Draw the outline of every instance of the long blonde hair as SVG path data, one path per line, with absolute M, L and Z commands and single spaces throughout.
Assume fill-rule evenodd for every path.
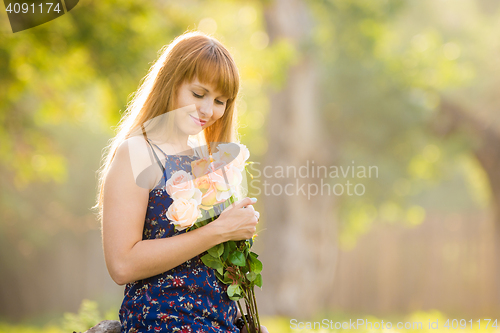
M 191 82 L 195 76 L 203 83 L 210 84 L 229 98 L 223 116 L 210 126 L 201 132 L 202 138 L 208 145 L 209 154 L 211 148 L 210 143 L 217 142 L 237 142 L 235 102 L 239 89 L 239 73 L 233 58 L 226 48 L 215 38 L 198 31 L 191 31 L 183 34 L 174 39 L 172 43 L 164 47 L 159 51 L 160 55 L 143 80 L 140 86 L 128 104 L 123 116 L 117 127 L 117 134 L 104 149 L 103 158 L 104 163 L 98 171 L 99 175 L 97 202 L 91 209 L 97 209 L 98 218 L 102 223 L 102 210 L 104 181 L 109 170 L 112 161 L 120 144 L 128 138 L 135 132 L 147 121 L 173 110 L 178 89 L 183 82 Z

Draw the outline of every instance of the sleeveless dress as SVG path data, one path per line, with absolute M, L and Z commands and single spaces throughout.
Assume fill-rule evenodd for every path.
M 170 332 L 191 332 L 195 333 L 208 332 L 220 333 L 225 332 L 239 333 L 240 331 L 234 324 L 237 314 L 237 303 L 229 299 L 226 292 L 228 286 L 218 280 L 213 269 L 204 265 L 200 258 L 208 252 L 205 251 L 180 265 L 158 275 L 126 284 L 123 301 L 119 313 L 119 317 L 121 324 L 121 333 Z M 178 170 L 191 171 L 191 163 L 198 156 L 180 155 L 166 155 L 159 147 L 155 145 L 165 156 L 166 160 L 164 168 L 152 148 L 150 140 L 145 137 L 164 173 L 162 180 L 149 194 L 149 198 L 142 238 L 144 240 L 170 237 L 187 232 L 185 230 L 177 231 L 167 218 L 166 213 L 172 201 L 170 197 L 163 186 L 172 173 Z

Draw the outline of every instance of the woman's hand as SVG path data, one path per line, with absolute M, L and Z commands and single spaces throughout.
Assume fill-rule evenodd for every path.
M 269 333 L 266 327 L 261 325 L 260 328 L 260 333 Z M 240 333 L 248 333 L 245 325 L 240 331 Z M 241 317 L 241 313 L 238 307 L 237 312 L 237 319 Z
M 243 199 L 225 209 L 216 220 L 209 224 L 218 229 L 224 241 L 235 240 L 243 240 L 252 238 L 256 231 L 256 227 L 260 215 L 252 206 L 257 200 L 247 197 Z

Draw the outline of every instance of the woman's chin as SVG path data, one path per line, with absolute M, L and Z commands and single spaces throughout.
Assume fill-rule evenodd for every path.
M 192 136 L 193 136 L 197 135 L 203 131 L 203 128 L 202 127 L 198 127 L 194 129 L 192 129 L 187 133 Z

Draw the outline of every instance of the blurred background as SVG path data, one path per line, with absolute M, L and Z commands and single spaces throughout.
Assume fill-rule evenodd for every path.
M 105 1 L 82 0 L 70 13 L 40 26 L 13 34 L 4 10 L 0 15 L 0 332 L 62 332 L 87 329 L 104 318 L 117 319 L 124 290 L 110 279 L 103 259 L 100 226 L 92 209 L 97 193 L 97 174 L 102 154 L 131 96 L 156 58 L 159 49 L 187 30 L 200 30 L 215 36 L 229 48 L 240 70 L 241 88 L 238 104 L 241 142 L 248 146 L 254 163 L 251 195 L 256 196 L 261 217 L 255 249 L 264 263 L 262 290 L 256 290 L 262 322 L 275 332 L 290 332 L 289 318 L 306 321 L 316 318 L 425 318 L 436 318 L 494 319 L 500 310 L 500 96 L 500 2 L 493 0 L 270 0 Z M 344 167 L 375 166 L 377 171 L 370 177 L 348 172 L 346 177 L 279 177 L 278 167 L 312 165 Z M 270 191 L 290 183 L 304 185 L 306 190 L 325 183 L 332 185 L 349 182 L 363 185 L 363 195 L 334 194 L 308 195 L 299 191 L 290 196 Z M 269 165 L 268 176 L 260 172 Z

